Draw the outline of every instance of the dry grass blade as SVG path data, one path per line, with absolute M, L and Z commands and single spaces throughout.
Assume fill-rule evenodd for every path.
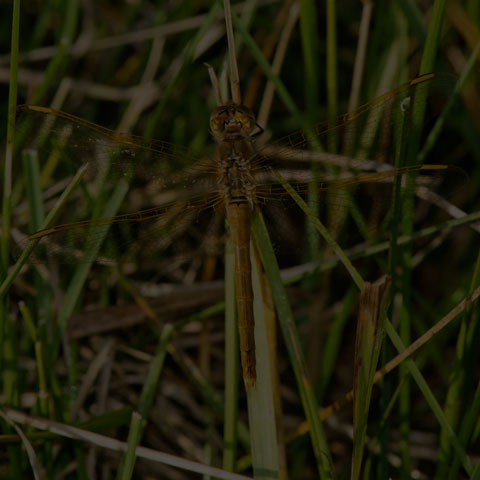
M 9 417 L 8 413 L 3 410 L 0 410 L 0 416 L 16 431 L 18 435 L 21 439 L 24 447 L 27 453 L 34 476 L 35 480 L 43 480 L 46 476 L 46 472 L 44 468 L 39 461 L 35 453 L 35 451 L 31 443 L 20 427 L 17 425 L 13 419 Z
M 385 276 L 373 283 L 365 282 L 360 296 L 358 313 L 355 351 L 354 386 L 353 390 L 354 394 L 353 416 L 354 428 L 354 438 L 351 479 L 356 480 L 360 478 L 360 474 L 366 435 L 367 423 L 371 394 L 374 382 L 374 376 L 385 333 L 384 325 L 387 303 L 390 299 L 388 292 L 390 281 L 389 276 Z
M 69 425 L 46 419 L 33 417 L 11 409 L 4 409 L 4 413 L 9 420 L 28 426 L 53 433 L 61 437 L 79 440 L 104 448 L 117 452 L 122 452 L 126 451 L 127 446 L 125 442 Z M 137 457 L 148 459 L 154 462 L 159 462 L 199 474 L 209 475 L 226 480 L 247 480 L 249 477 L 225 471 L 217 468 L 191 461 L 168 454 L 143 447 L 137 447 L 136 451 Z

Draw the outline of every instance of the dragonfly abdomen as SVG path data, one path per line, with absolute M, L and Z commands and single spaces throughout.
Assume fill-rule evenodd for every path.
M 254 332 L 253 303 L 253 294 L 251 278 L 251 274 L 250 251 L 249 247 L 250 239 L 250 223 L 251 213 L 250 206 L 244 202 L 242 203 L 231 203 L 226 205 L 227 220 L 230 228 L 230 232 L 235 261 L 235 284 L 238 322 L 239 338 L 243 376 L 246 388 L 255 387 L 256 381 L 256 366 Z

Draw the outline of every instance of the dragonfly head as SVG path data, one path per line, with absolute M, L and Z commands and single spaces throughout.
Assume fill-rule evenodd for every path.
M 254 116 L 251 110 L 247 107 L 243 105 L 232 104 L 228 104 L 217 107 L 211 114 L 210 119 L 210 131 L 215 139 L 220 140 L 235 136 L 241 136 L 245 137 L 250 135 L 256 125 Z

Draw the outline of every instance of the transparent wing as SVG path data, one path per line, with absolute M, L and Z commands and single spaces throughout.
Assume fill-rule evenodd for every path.
M 334 231 L 343 220 L 347 211 L 351 211 L 357 225 L 364 233 L 363 238 L 375 236 L 381 228 L 388 233 L 388 221 L 392 204 L 392 187 L 397 177 L 415 176 L 415 181 L 401 180 L 403 194 L 418 194 L 434 190 L 447 199 L 466 181 L 465 173 L 449 165 L 415 165 L 395 170 L 393 166 L 400 146 L 407 151 L 407 161 L 415 161 L 416 157 L 408 158 L 408 149 L 412 136 L 412 130 L 417 118 L 416 104 L 428 101 L 427 97 L 435 97 L 440 91 L 443 99 L 451 90 L 455 80 L 451 77 L 436 78 L 432 73 L 413 80 L 378 98 L 354 111 L 318 125 L 307 131 L 296 132 L 268 145 L 259 148 L 256 160 L 258 188 L 256 196 L 272 210 L 285 213 L 288 209 L 283 206 L 284 190 L 267 167 L 279 169 L 281 173 L 309 203 L 314 213 L 319 216 L 324 212 L 323 218 Z M 449 210 L 448 202 L 439 202 L 427 194 L 422 196 L 427 199 L 444 210 Z M 278 222 L 271 221 L 275 230 L 279 230 Z M 290 231 L 299 222 L 294 220 L 290 225 Z M 283 223 L 287 224 L 286 217 L 283 213 Z M 357 173 L 366 170 L 372 173 Z M 442 160 L 437 156 L 434 161 Z
M 407 117 L 407 139 L 417 115 L 415 104 L 426 102 L 428 98 L 438 95 L 446 99 L 454 86 L 454 78 L 449 76 L 438 77 L 434 74 L 426 74 L 402 85 L 349 113 L 343 114 L 332 120 L 320 123 L 308 130 L 297 131 L 265 146 L 257 145 L 257 164 L 260 170 L 264 164 L 293 168 L 301 175 L 299 168 L 306 163 L 317 163 L 323 166 L 332 165 L 349 169 L 380 171 L 393 168 L 395 151 L 402 135 L 401 126 L 405 116 Z
M 31 139 L 26 142 L 28 147 L 46 154 L 46 158 L 59 167 L 73 173 L 81 166 L 87 166 L 86 180 L 107 175 L 110 183 L 122 178 L 129 180 L 135 178 L 141 180 L 155 181 L 158 188 L 162 190 L 178 182 L 182 179 L 195 178 L 198 174 L 209 170 L 213 165 L 209 162 L 201 162 L 193 156 L 189 149 L 178 145 L 157 140 L 147 140 L 142 137 L 108 129 L 62 111 L 31 105 L 18 106 L 18 120 L 21 126 L 19 135 Z M 173 174 L 181 170 L 181 178 Z
M 129 181 L 131 192 L 123 209 L 128 213 L 111 218 L 91 220 L 87 209 L 84 220 L 70 221 L 81 217 L 81 208 L 67 212 L 68 220 L 59 226 L 32 235 L 17 249 L 17 256 L 29 240 L 40 239 L 31 262 L 74 263 L 96 261 L 107 263 L 117 260 L 136 262 L 140 257 L 153 258 L 154 252 L 184 249 L 192 252 L 196 250 L 185 240 L 196 228 L 200 230 L 213 209 L 222 212 L 222 199 L 217 188 L 218 175 L 214 160 L 196 160 L 186 148 L 160 141 L 147 141 L 137 136 L 113 131 L 59 111 L 27 105 L 18 108 L 23 127 L 31 129 L 32 147 L 43 154 L 42 162 L 60 169 L 70 168 L 72 173 L 81 166 L 87 166 L 85 184 L 99 183 L 108 193 L 120 178 Z M 417 174 L 417 179 L 409 188 L 438 188 L 452 174 L 451 168 L 415 166 L 397 170 L 392 169 L 395 147 L 405 140 L 400 134 L 404 105 L 411 105 L 425 97 L 434 80 L 434 75 L 426 75 L 410 82 L 350 113 L 306 131 L 297 132 L 267 146 L 257 146 L 257 153 L 252 160 L 257 187 L 255 199 L 270 212 L 277 212 L 277 220 L 271 222 L 276 228 L 286 230 L 289 223 L 281 212 L 291 208 L 292 203 L 272 172 L 272 167 L 279 168 L 281 172 L 310 203 L 314 211 L 328 210 L 328 215 L 334 219 L 344 218 L 344 212 L 353 206 L 365 211 L 365 201 L 357 202 L 367 192 L 381 207 L 376 209 L 386 215 L 391 201 L 391 186 L 398 175 Z M 326 181 L 324 169 L 317 167 L 324 161 L 350 167 L 329 171 Z M 378 230 L 379 221 L 366 220 L 369 230 Z M 372 169 L 374 172 L 357 176 L 351 170 Z M 324 150 L 328 144 L 334 153 Z
M 214 209 L 217 202 L 215 196 L 210 195 L 210 201 L 202 195 L 177 200 L 173 202 L 128 214 L 118 215 L 114 217 L 68 223 L 55 226 L 37 232 L 27 237 L 15 247 L 14 256 L 18 258 L 31 240 L 38 242 L 29 263 L 44 263 L 49 262 L 63 264 L 89 263 L 95 260 L 99 263 L 111 265 L 120 260 L 125 263 L 133 262 L 141 258 L 153 261 L 156 252 L 162 252 L 173 246 L 179 238 L 186 235 L 191 225 L 203 221 L 202 215 Z

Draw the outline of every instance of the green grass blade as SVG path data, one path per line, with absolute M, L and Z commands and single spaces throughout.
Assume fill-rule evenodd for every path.
M 318 27 L 316 19 L 317 17 L 315 3 L 310 0 L 302 0 L 300 3 L 300 24 L 302 44 L 302 50 L 304 61 L 304 94 L 306 109 L 306 122 L 308 127 L 315 125 L 319 120 L 318 95 L 319 89 L 318 60 Z M 311 224 L 307 222 L 306 229 L 306 259 L 311 260 L 317 258 L 319 253 L 319 239 Z M 334 28 L 335 17 L 328 14 L 335 10 L 331 2 L 327 3 L 327 53 L 330 53 L 334 48 L 333 43 L 336 39 L 328 35 L 333 29 L 328 29 L 332 24 L 329 20 L 333 20 L 333 28 Z M 311 209 L 315 211 L 316 205 L 313 200 L 317 194 L 317 181 L 313 181 L 309 188 L 309 195 L 308 202 Z M 311 166 L 313 179 L 318 178 L 318 165 L 314 164 Z M 328 68 L 331 56 L 327 56 L 327 76 L 330 72 Z M 318 142 L 314 141 L 315 150 L 319 148 Z M 332 99 L 336 103 L 336 94 Z M 327 82 L 327 88 L 332 86 Z M 330 106 L 330 98 L 327 94 Z
M 24 302 L 22 300 L 19 304 L 19 308 L 32 341 L 35 345 L 35 354 L 38 382 L 38 400 L 40 413 L 45 416 L 48 416 L 48 400 L 47 402 L 48 394 L 46 375 L 46 370 L 43 352 L 43 345 L 37 334 L 36 328 L 30 311 Z
M 453 91 L 449 98 L 448 102 L 440 115 L 437 119 L 434 126 L 431 130 L 418 157 L 418 162 L 422 164 L 424 163 L 426 157 L 433 147 L 439 140 L 440 133 L 442 132 L 446 120 L 451 115 L 453 108 L 457 102 L 460 94 L 466 84 L 467 80 L 472 72 L 473 68 L 477 65 L 477 60 L 480 53 L 480 40 L 479 40 L 472 52 L 463 70 L 456 83 Z
M 7 128 L 7 133 L 5 159 L 3 173 L 2 220 L 2 224 L 0 240 L 0 276 L 4 276 L 8 267 L 11 206 L 13 155 L 13 148 L 15 132 L 15 117 L 16 115 L 18 62 L 20 14 L 20 1 L 13 1 L 13 18 L 12 22 L 10 74 L 8 105 Z
M 426 41 L 419 72 L 420 75 L 431 72 L 435 70 L 435 64 L 440 41 L 440 35 L 442 30 L 446 4 L 446 0 L 435 0 L 433 6 L 432 13 L 428 29 Z
M 117 480 L 128 480 L 132 478 L 134 468 L 136 459 L 136 448 L 140 443 L 145 422 L 140 413 L 136 412 L 133 412 L 131 418 L 127 443 L 127 449 L 121 463 L 117 476 Z
M 56 76 L 60 78 L 60 73 L 65 67 L 68 56 L 68 52 L 74 37 L 78 16 L 79 4 L 79 0 L 73 0 L 65 3 L 66 11 L 61 23 L 63 29 L 60 35 L 60 40 L 53 56 L 45 70 L 41 83 L 38 86 L 32 99 L 32 104 L 38 104 L 42 102 L 47 91 L 51 86 L 51 82 Z
M 132 477 L 136 459 L 136 449 L 140 444 L 143 434 L 144 429 L 147 423 L 154 400 L 167 352 L 167 348 L 174 330 L 172 326 L 168 324 L 163 329 L 156 352 L 150 366 L 147 377 L 142 392 L 139 404 L 138 411 L 132 413 L 126 452 L 122 460 L 122 463 L 117 476 L 118 480 L 127 480 Z
M 310 426 L 310 434 L 319 474 L 321 479 L 333 478 L 333 473 L 331 469 L 332 462 L 324 431 L 317 412 L 318 405 L 313 392 L 299 338 L 281 278 L 278 266 L 268 234 L 266 227 L 260 212 L 255 212 L 252 224 L 252 231 L 272 293 L 280 325 L 291 363 L 295 373 L 297 384 L 305 413 Z
M 435 62 L 438 49 L 441 30 L 442 29 L 446 0 L 436 0 L 434 3 L 432 14 L 428 30 L 426 43 L 419 72 L 420 75 L 432 72 L 435 68 Z M 422 129 L 424 120 L 428 89 L 428 85 L 425 83 L 419 85 L 416 92 L 416 96 L 414 104 L 412 108 L 412 133 L 410 141 L 407 163 L 412 164 L 417 163 L 417 159 L 419 151 L 420 136 Z
M 413 360 L 407 358 L 406 365 L 411 375 L 417 384 L 435 416 L 445 432 L 447 432 L 450 443 L 460 459 L 463 467 L 468 475 L 472 475 L 473 469 L 472 463 L 459 441 L 443 413 L 442 409 L 424 378 Z M 386 331 L 390 339 L 399 353 L 405 350 L 403 343 L 395 330 L 388 320 L 386 322 Z
M 216 17 L 219 13 L 221 9 L 219 2 L 215 2 L 212 7 L 205 22 L 188 45 L 184 53 L 182 61 L 182 67 L 177 70 L 170 80 L 163 93 L 159 102 L 151 116 L 150 120 L 144 133 L 145 138 L 149 139 L 153 137 L 154 132 L 160 120 L 166 106 L 171 97 L 174 92 L 174 88 L 180 77 L 185 71 L 186 66 L 190 64 L 198 44 L 208 31 Z
M 478 383 L 476 390 L 471 403 L 471 408 L 468 409 L 461 427 L 459 435 L 459 442 L 465 449 L 468 445 L 469 439 L 471 439 L 479 417 L 480 411 L 480 383 Z M 460 458 L 456 455 L 449 467 L 449 471 L 448 480 L 454 480 L 459 478 Z M 475 478 L 475 472 L 472 477 Z
M 480 211 L 479 211 L 435 225 L 413 232 L 411 236 L 403 235 L 398 238 L 398 245 L 403 245 L 417 239 L 424 238 L 433 235 L 440 234 L 463 225 L 474 223 L 480 219 Z M 301 280 L 307 276 L 315 275 L 319 272 L 326 271 L 335 267 L 340 260 L 336 258 L 330 258 L 319 261 L 307 263 L 300 271 L 286 274 L 284 280 L 287 285 L 295 283 Z M 378 244 L 364 248 L 361 252 L 354 249 L 345 251 L 350 261 L 360 258 L 366 258 L 387 251 L 390 247 L 390 241 L 385 241 Z
M 410 276 L 411 266 L 411 244 L 407 243 L 400 248 L 397 243 L 399 227 L 404 235 L 411 235 L 413 231 L 414 187 L 414 175 L 407 175 L 406 184 L 410 190 L 401 198 L 402 190 L 401 183 L 402 179 L 400 175 L 394 180 L 393 201 L 393 216 L 391 224 L 391 231 L 389 257 L 389 270 L 392 281 L 391 301 L 388 313 L 389 318 L 394 318 L 394 299 L 398 289 L 402 295 L 400 331 L 400 335 L 404 344 L 409 344 L 411 335 L 411 295 L 410 288 L 411 280 Z M 410 384 L 403 366 L 400 366 L 400 374 L 405 380 L 399 395 L 400 425 L 400 432 L 401 436 L 400 447 L 402 462 L 405 466 L 405 471 L 410 471 L 410 421 Z M 408 147 L 408 126 L 411 107 L 407 102 L 399 113 L 400 119 L 400 134 L 398 139 L 397 154 L 395 160 L 395 168 L 401 168 L 405 166 Z M 382 392 L 382 400 L 385 405 L 389 403 L 390 379 L 386 379 L 385 388 Z M 402 276 L 400 285 L 397 285 L 398 262 L 402 268 Z M 388 343 L 385 352 L 385 357 L 389 355 L 390 347 Z M 382 448 L 388 448 L 382 441 Z M 389 421 L 385 421 L 386 429 Z M 389 433 L 385 429 L 384 436 Z M 403 206 L 403 216 L 400 214 Z
M 330 382 L 334 374 L 335 368 L 339 360 L 343 338 L 354 308 L 356 307 L 358 294 L 357 295 L 358 288 L 352 285 L 347 294 L 344 296 L 340 312 L 336 315 L 329 329 L 327 338 L 323 347 L 322 366 L 322 374 L 319 379 L 316 389 L 317 398 L 322 402 Z
M 63 303 L 59 312 L 57 332 L 53 344 L 53 352 L 57 353 L 60 343 L 61 334 L 66 327 L 67 320 L 73 312 L 93 262 L 79 264 L 71 281 L 66 291 Z M 127 182 L 121 180 L 117 185 L 101 215 L 102 218 L 108 218 L 115 215 L 124 199 L 129 187 Z M 92 242 L 89 250 L 84 251 L 86 258 L 95 258 L 108 231 L 105 230 L 102 237 L 99 236 L 96 242 Z
M 336 24 L 337 20 L 336 9 L 336 4 L 335 0 L 327 0 L 326 11 L 327 16 L 326 33 L 326 46 L 327 50 L 326 67 L 327 104 L 329 120 L 337 117 L 338 113 L 338 82 L 337 65 L 338 61 L 337 54 L 337 33 Z M 335 151 L 335 135 L 331 135 L 331 140 L 330 151 Z M 315 83 L 312 88 L 316 87 Z
M 259 267 L 251 247 L 252 275 L 252 284 L 254 296 L 255 342 L 257 380 L 256 387 L 247 390 L 248 412 L 253 466 L 255 478 L 266 480 L 279 477 L 279 467 L 275 407 L 272 388 L 274 371 L 275 367 L 270 362 L 271 358 L 270 353 L 269 337 L 267 331 L 267 318 L 263 301 Z
M 308 217 L 316 229 L 322 236 L 330 247 L 339 257 L 359 289 L 362 289 L 364 282 L 360 275 L 338 244 L 318 218 L 313 214 L 308 206 L 298 194 L 278 172 L 273 171 L 274 174 L 279 182 L 280 182 L 287 192 Z
M 3 184 L 1 229 L 0 236 L 0 279 L 7 276 L 9 258 L 12 197 L 12 182 L 13 156 L 15 129 L 15 113 L 17 98 L 19 34 L 20 22 L 20 0 L 15 0 L 13 4 L 11 43 L 10 48 L 10 73 L 7 120 L 7 134 L 5 152 L 5 159 L 2 163 Z M 2 390 L 6 397 L 6 403 L 12 406 L 17 406 L 19 399 L 17 367 L 18 363 L 16 357 L 16 327 L 8 311 L 8 299 L 3 293 L 0 297 L 0 369 L 2 373 Z M 20 450 L 17 446 L 8 446 L 9 472 L 11 478 L 22 478 Z M 9 430 L 8 426 L 5 430 Z
M 400 2 L 396 2 L 400 7 L 403 11 L 404 15 L 406 18 L 409 26 L 412 30 L 419 44 L 423 46 L 426 41 L 426 31 L 422 14 L 415 0 L 405 0 Z
M 52 209 L 47 216 L 42 226 L 42 229 L 48 228 L 67 200 L 79 183 L 86 172 L 86 167 L 81 167 L 77 172 L 65 190 L 64 190 Z M 13 267 L 9 271 L 7 276 L 0 286 L 0 299 L 4 296 L 18 274 L 21 268 L 25 263 L 39 241 L 39 239 L 33 239 L 27 246 Z
M 304 120 L 301 114 L 287 89 L 284 84 L 274 72 L 270 64 L 266 59 L 261 51 L 258 47 L 255 42 L 236 15 L 232 14 L 232 21 L 237 32 L 242 36 L 243 40 L 251 52 L 255 60 L 262 69 L 268 79 L 274 84 L 276 92 L 290 113 L 294 118 L 297 125 L 304 125 Z
M 300 28 L 302 43 L 304 78 L 304 91 L 305 103 L 307 107 L 307 116 L 309 125 L 313 125 L 319 121 L 318 114 L 318 93 L 319 89 L 318 66 L 318 35 L 317 14 L 315 4 L 312 0 L 302 0 L 299 2 Z
M 30 231 L 34 232 L 40 230 L 45 216 L 41 189 L 40 174 L 38 159 L 38 153 L 34 150 L 28 150 L 23 152 L 23 170 L 25 173 L 27 194 L 29 201 L 29 208 L 30 214 L 29 218 L 30 222 Z
M 163 368 L 167 352 L 167 348 L 174 330 L 171 325 L 167 324 L 163 329 L 156 352 L 150 366 L 147 378 L 141 396 L 138 410 L 145 422 L 149 415 L 154 402 L 154 398 L 156 393 L 158 384 Z

